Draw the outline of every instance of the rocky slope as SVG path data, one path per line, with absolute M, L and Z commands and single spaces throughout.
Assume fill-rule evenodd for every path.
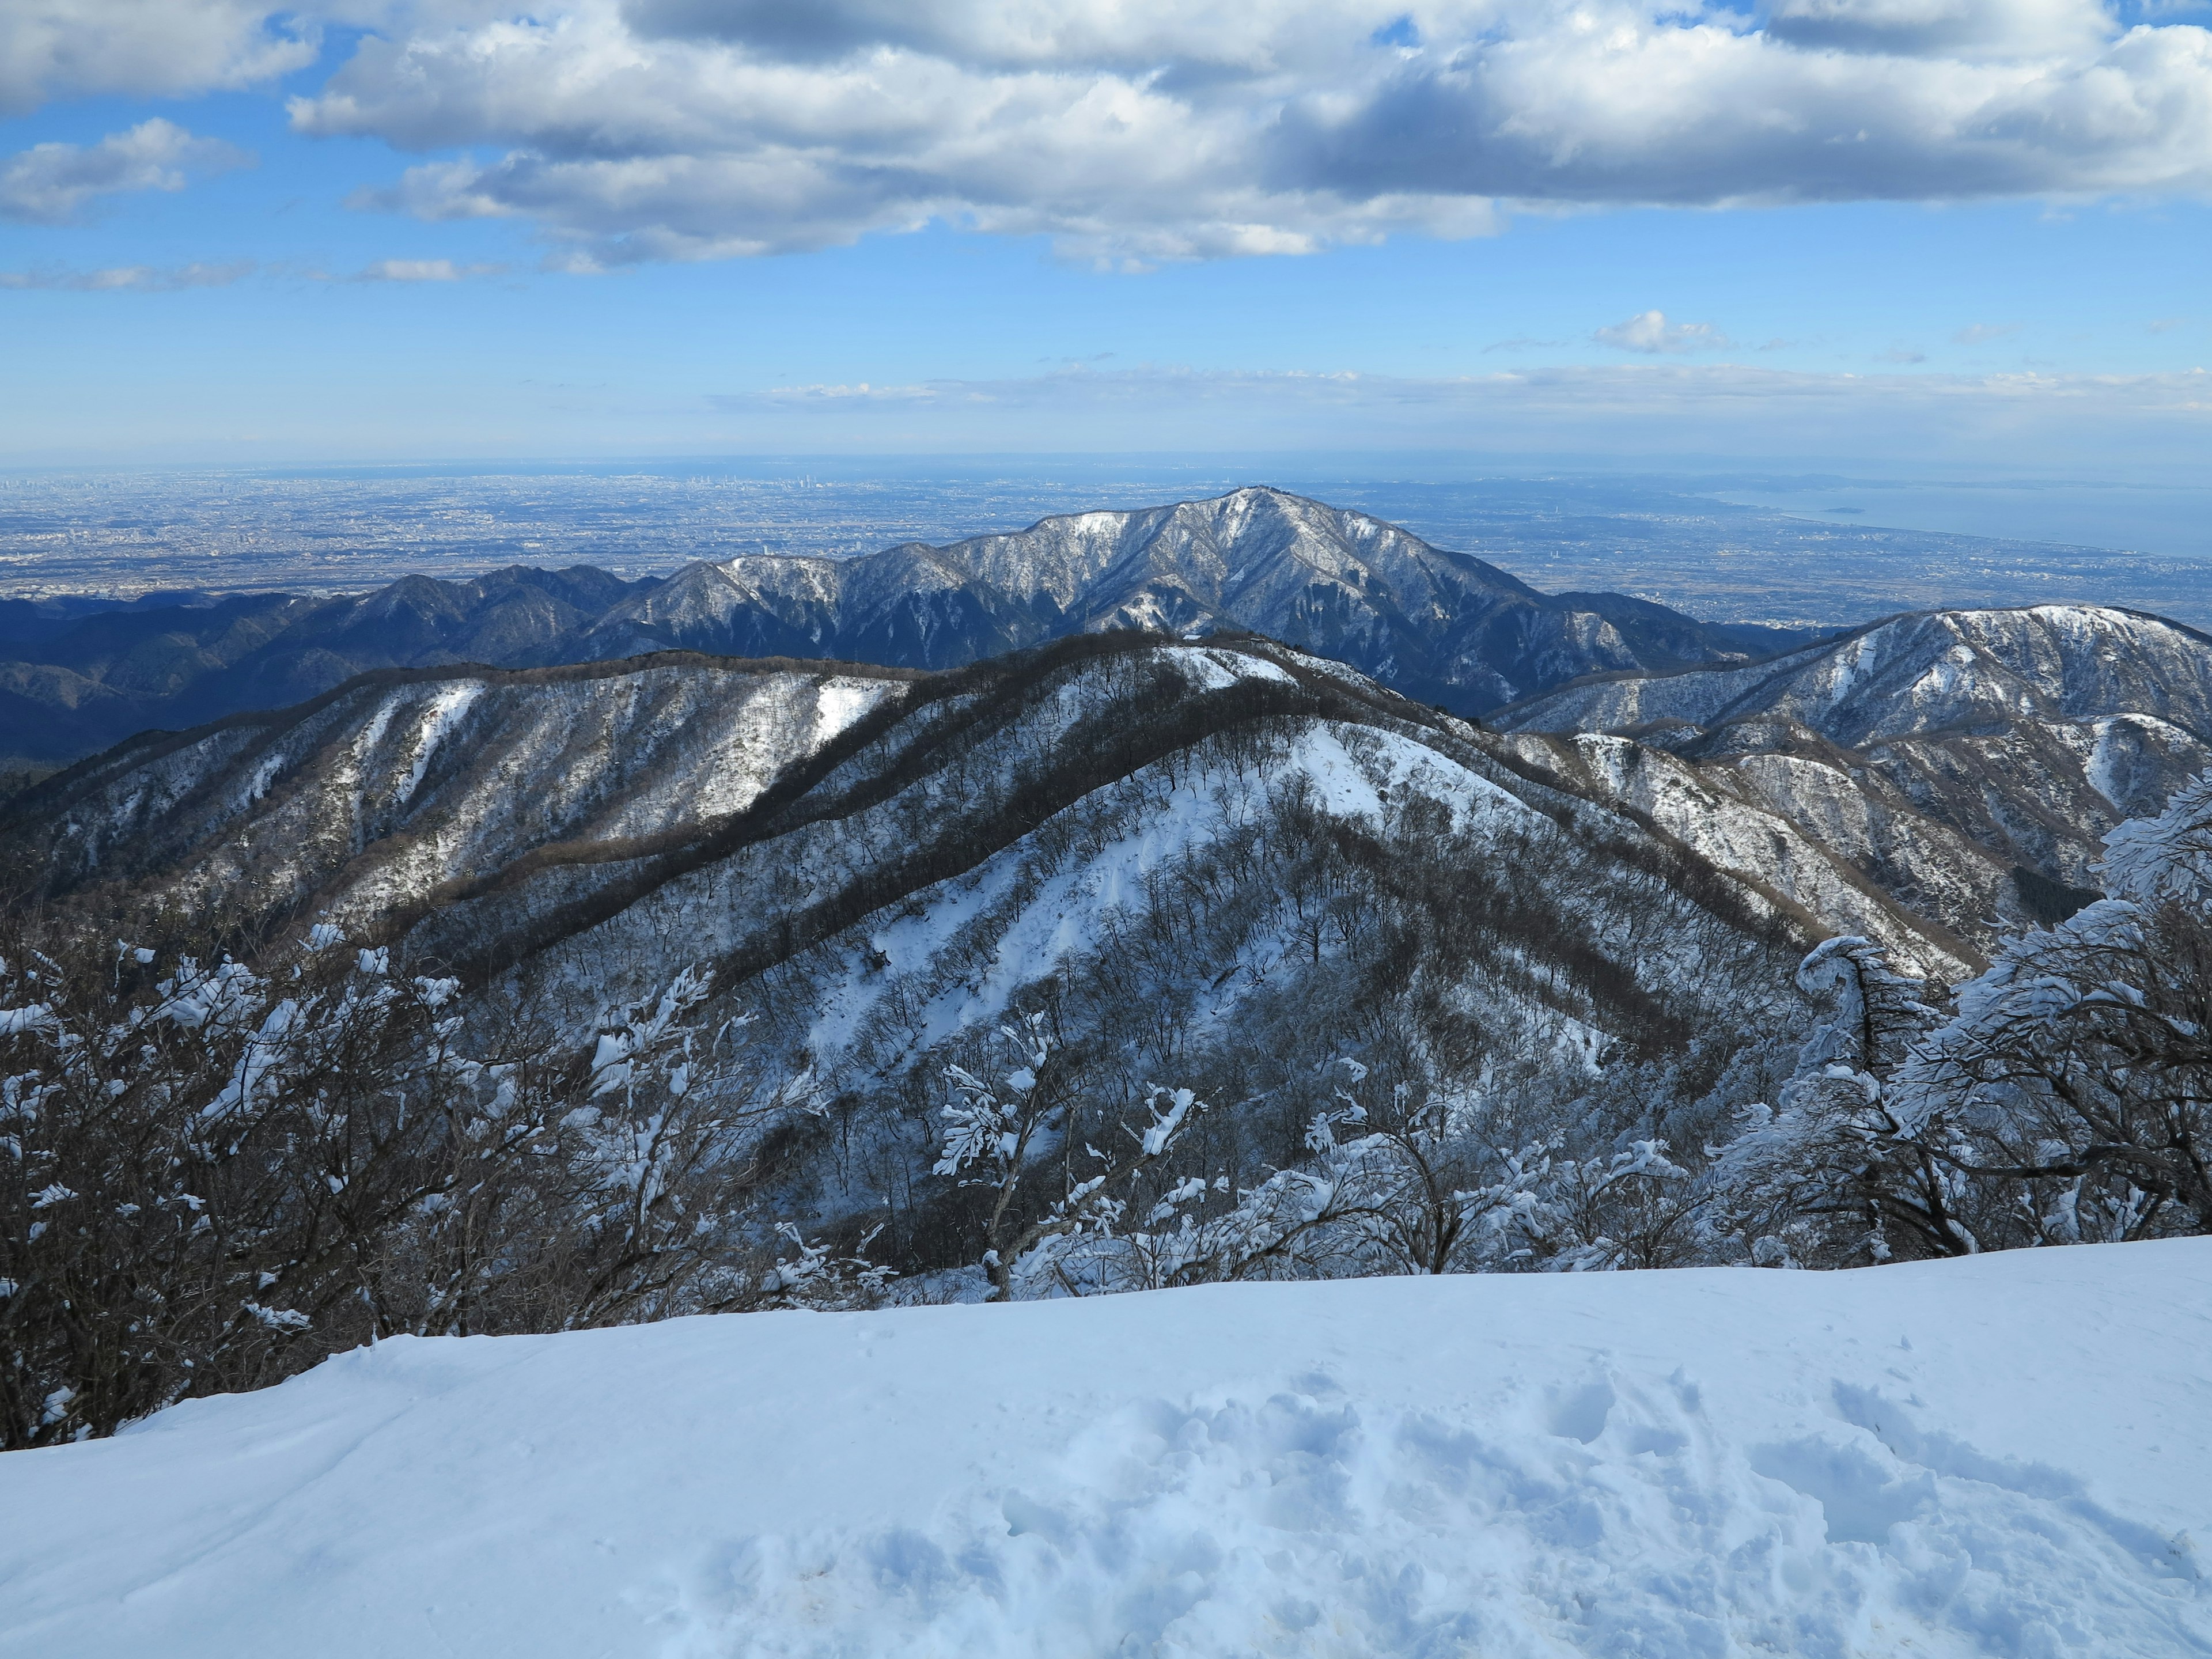
M 1893 618 L 1760 664 L 1589 680 L 1498 712 L 1492 724 L 1516 736 L 1518 752 L 1655 819 L 1723 865 L 1759 873 L 1832 918 L 1850 890 L 1877 890 L 1976 950 L 2002 933 L 2065 913 L 2094 885 L 2104 834 L 2126 817 L 2155 812 L 2182 782 L 2212 763 L 2212 640 L 2188 628 L 2136 612 L 2075 605 L 1925 613 Z
M 1416 698 L 1471 714 L 1590 672 L 1747 659 L 1797 642 L 1800 635 L 1741 625 L 1710 625 L 1619 594 L 1544 595 L 1472 556 L 1438 550 L 1376 520 L 1271 490 L 1247 489 L 1209 502 L 1048 519 L 1027 531 L 933 548 L 915 544 L 847 561 L 760 556 L 690 566 L 669 581 L 627 581 L 587 566 L 556 572 L 514 568 L 462 583 L 413 576 L 367 596 L 313 601 L 277 594 L 135 605 L 76 618 L 52 605 L 0 612 L 0 765 L 62 764 L 149 726 L 177 729 L 246 709 L 277 707 L 321 693 L 367 670 L 472 663 L 509 667 L 611 659 L 673 647 L 750 657 L 781 654 L 942 669 L 1070 634 L 1129 628 L 1253 629 L 1352 663 Z

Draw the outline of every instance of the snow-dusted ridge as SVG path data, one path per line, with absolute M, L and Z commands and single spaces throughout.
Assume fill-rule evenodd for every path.
M 1688 665 L 1673 671 L 1604 673 L 1499 710 L 1494 723 L 1510 729 L 1622 730 L 1666 720 L 1710 727 L 1756 717 L 1793 720 L 1849 748 L 2031 718 L 2071 720 L 2126 712 L 2154 716 L 2202 735 L 2212 720 L 2212 638 L 2182 623 L 2118 606 L 2045 605 L 1922 611 L 1889 617 L 1755 664 Z
M 98 884 L 293 930 L 325 925 L 532 1006 L 558 1030 L 584 1034 L 695 968 L 712 975 L 722 1014 L 743 1015 L 757 1100 L 796 1111 L 764 1168 L 782 1215 L 856 1237 L 882 1220 L 910 1267 L 961 1259 L 957 1204 L 932 1168 L 947 1067 L 990 1066 L 1002 1021 L 1048 1005 L 1089 1098 L 1123 1105 L 1169 1081 L 1219 1104 L 1209 1156 L 1249 1186 L 1291 1157 L 1354 1054 L 1401 1053 L 1516 1134 L 1515 1114 L 1580 1099 L 1618 1134 L 1701 1146 L 1776 1088 L 1814 1005 L 1790 977 L 1797 955 L 1826 933 L 1875 939 L 1905 969 L 1956 982 L 2074 866 L 2027 854 L 2028 829 L 2085 840 L 2068 797 L 2043 806 L 2040 778 L 2072 776 L 2124 792 L 2141 734 L 2181 729 L 2155 714 L 2097 715 L 2078 738 L 2030 712 L 2000 732 L 1889 737 L 1856 751 L 1782 716 L 1632 734 L 1481 730 L 1324 659 L 1248 635 L 1180 640 L 1115 629 L 939 674 L 677 653 L 593 666 L 376 676 L 305 706 L 114 752 L 40 792 L 27 838 L 58 896 Z M 1960 649 L 1971 615 L 1916 623 L 1936 659 Z M 1900 676 L 1930 657 L 1904 642 L 1872 666 Z M 1900 754 L 1935 772 L 1948 797 L 1886 768 Z M 1992 847 L 1954 799 L 2016 837 Z M 1836 649 L 1858 673 L 1877 631 Z M 2071 698 L 2063 660 L 2049 669 L 2050 697 Z M 1984 697 L 1961 664 L 1951 693 Z
M 512 1653 L 555 1659 L 672 1656 L 2192 1656 L 2212 1652 L 2212 1442 L 2206 1437 L 2212 1242 L 2188 1239 L 1824 1274 L 1723 1270 L 1243 1285 L 1000 1307 L 729 1316 L 556 1336 L 398 1340 L 340 1357 L 276 1389 L 180 1404 L 112 1440 L 0 1458 L 0 1654 L 67 1659 L 157 1652 L 177 1659 Z

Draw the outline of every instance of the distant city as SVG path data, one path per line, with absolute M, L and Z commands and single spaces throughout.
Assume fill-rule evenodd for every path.
M 1685 482 L 1601 476 L 1415 481 L 1329 476 L 1252 477 L 1229 468 L 1010 470 L 1006 476 L 867 477 L 846 462 L 833 475 L 744 476 L 718 465 L 515 471 L 35 474 L 0 479 L 0 597 L 283 591 L 314 595 L 363 590 L 416 571 L 451 579 L 514 563 L 550 568 L 588 563 L 633 577 L 753 552 L 847 556 L 905 541 L 942 542 L 1025 526 L 1050 514 L 1165 503 L 1264 481 L 1391 520 L 1440 545 L 1469 551 L 1549 592 L 1610 590 L 1650 599 L 1710 620 L 1828 627 L 1923 606 L 2075 602 L 2129 605 L 2212 629 L 2212 561 L 2179 551 L 2125 551 L 2136 526 L 2115 518 L 2104 546 L 1884 525 L 1882 518 L 1914 516 L 1894 487 L 1750 479 Z M 2099 534 L 2098 501 L 2069 496 L 2049 520 L 2074 535 Z M 2166 504 L 2162 547 L 2188 546 L 2185 502 Z M 2033 526 L 2041 515 L 2016 508 L 1996 521 Z

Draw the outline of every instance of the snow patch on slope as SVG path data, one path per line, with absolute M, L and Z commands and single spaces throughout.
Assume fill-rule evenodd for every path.
M 835 679 L 823 680 L 817 688 L 813 726 L 807 749 L 817 750 L 848 728 L 877 705 L 890 688 L 889 683 Z
M 397 788 L 392 805 L 403 808 L 411 800 L 442 742 L 458 726 L 484 692 L 484 684 L 478 681 L 463 681 L 442 688 L 425 703 L 408 773 Z

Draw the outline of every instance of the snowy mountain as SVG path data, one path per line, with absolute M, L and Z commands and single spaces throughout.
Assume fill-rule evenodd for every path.
M 1075 633 L 1122 628 L 1252 629 L 1355 665 L 1417 699 L 1471 714 L 1590 672 L 1745 659 L 1800 642 L 1802 635 L 1744 625 L 1708 625 L 1649 603 L 1609 594 L 1543 595 L 1477 558 L 1435 548 L 1376 520 L 1269 489 L 1243 489 L 1214 501 L 1045 520 L 1030 530 L 934 548 L 914 544 L 849 560 L 750 556 L 633 583 L 587 566 L 555 572 L 515 567 L 463 582 L 412 576 L 366 596 L 315 600 L 273 594 L 130 606 L 76 619 L 24 606 L 0 616 L 0 763 L 62 764 L 148 727 L 181 728 L 246 709 L 276 708 L 319 694 L 365 671 L 470 663 L 512 667 L 616 659 L 675 647 L 745 657 L 786 655 L 940 669 Z
M 1498 712 L 1491 724 L 1519 736 L 1518 753 L 1603 798 L 1635 807 L 1719 863 L 1777 884 L 1817 912 L 1836 915 L 1848 889 L 1881 891 L 1973 951 L 1985 951 L 1999 933 L 2063 914 L 2094 889 L 2104 835 L 2125 818 L 2156 811 L 2182 783 L 2212 763 L 2212 640 L 2190 628 L 2136 612 L 2074 605 L 1939 612 L 1895 617 L 1759 664 L 1591 679 Z
M 1352 665 L 1412 698 L 1475 714 L 1577 676 L 1610 670 L 1650 670 L 1767 654 L 1800 638 L 1784 630 L 1700 623 L 1657 605 L 1610 594 L 1544 595 L 1480 559 L 1436 548 L 1381 520 L 1271 489 L 1245 488 L 1218 498 L 1133 512 L 1097 512 L 1046 519 L 1028 530 L 935 547 L 913 543 L 850 561 L 755 556 L 689 568 L 662 586 L 624 599 L 592 631 L 592 655 L 613 657 L 672 646 L 742 656 L 820 655 L 941 669 L 1069 634 L 1117 629 L 1252 630 Z
M 56 895 L 277 929 L 326 926 L 476 984 L 500 984 L 572 1028 L 589 1030 L 694 965 L 711 969 L 728 1012 L 745 1014 L 759 1091 L 809 1109 L 780 1155 L 799 1210 L 826 1224 L 887 1212 L 902 1261 L 929 1267 L 961 1255 L 938 1234 L 945 1183 L 928 1181 L 946 1066 L 992 1066 L 1002 1023 L 1048 1000 L 1071 1087 L 1121 1100 L 1170 1081 L 1235 1108 L 1214 1121 L 1223 1160 L 1256 1171 L 1284 1161 L 1340 1086 L 1340 1062 L 1463 1090 L 1486 1080 L 1510 1115 L 1580 1091 L 1592 1120 L 1683 1135 L 1771 1082 L 1747 1056 L 1811 1017 L 1789 968 L 1818 928 L 1757 884 L 1731 881 L 1635 817 L 1517 770 L 1506 743 L 1323 661 L 1262 641 L 1175 642 L 1124 632 L 1079 638 L 950 673 L 678 657 L 512 672 L 419 672 L 374 678 L 297 708 L 124 747 L 40 789 L 17 830 Z M 1869 897 L 1859 920 L 1905 942 L 1917 938 L 1909 916 Z
M 108 1440 L 0 1456 L 0 1653 L 27 1659 L 293 1659 L 436 1652 L 561 1659 L 663 1655 L 1224 1656 L 2087 1654 L 2173 1659 L 2212 1650 L 2212 1606 L 2199 1557 L 2212 1517 L 2202 1309 L 2212 1295 L 2212 1245 L 2194 1240 L 2005 1254 L 1856 1273 L 1681 1272 L 1233 1285 L 1008 1307 L 746 1315 L 539 1337 L 398 1339 L 344 1355 L 276 1389 L 179 1404 Z

